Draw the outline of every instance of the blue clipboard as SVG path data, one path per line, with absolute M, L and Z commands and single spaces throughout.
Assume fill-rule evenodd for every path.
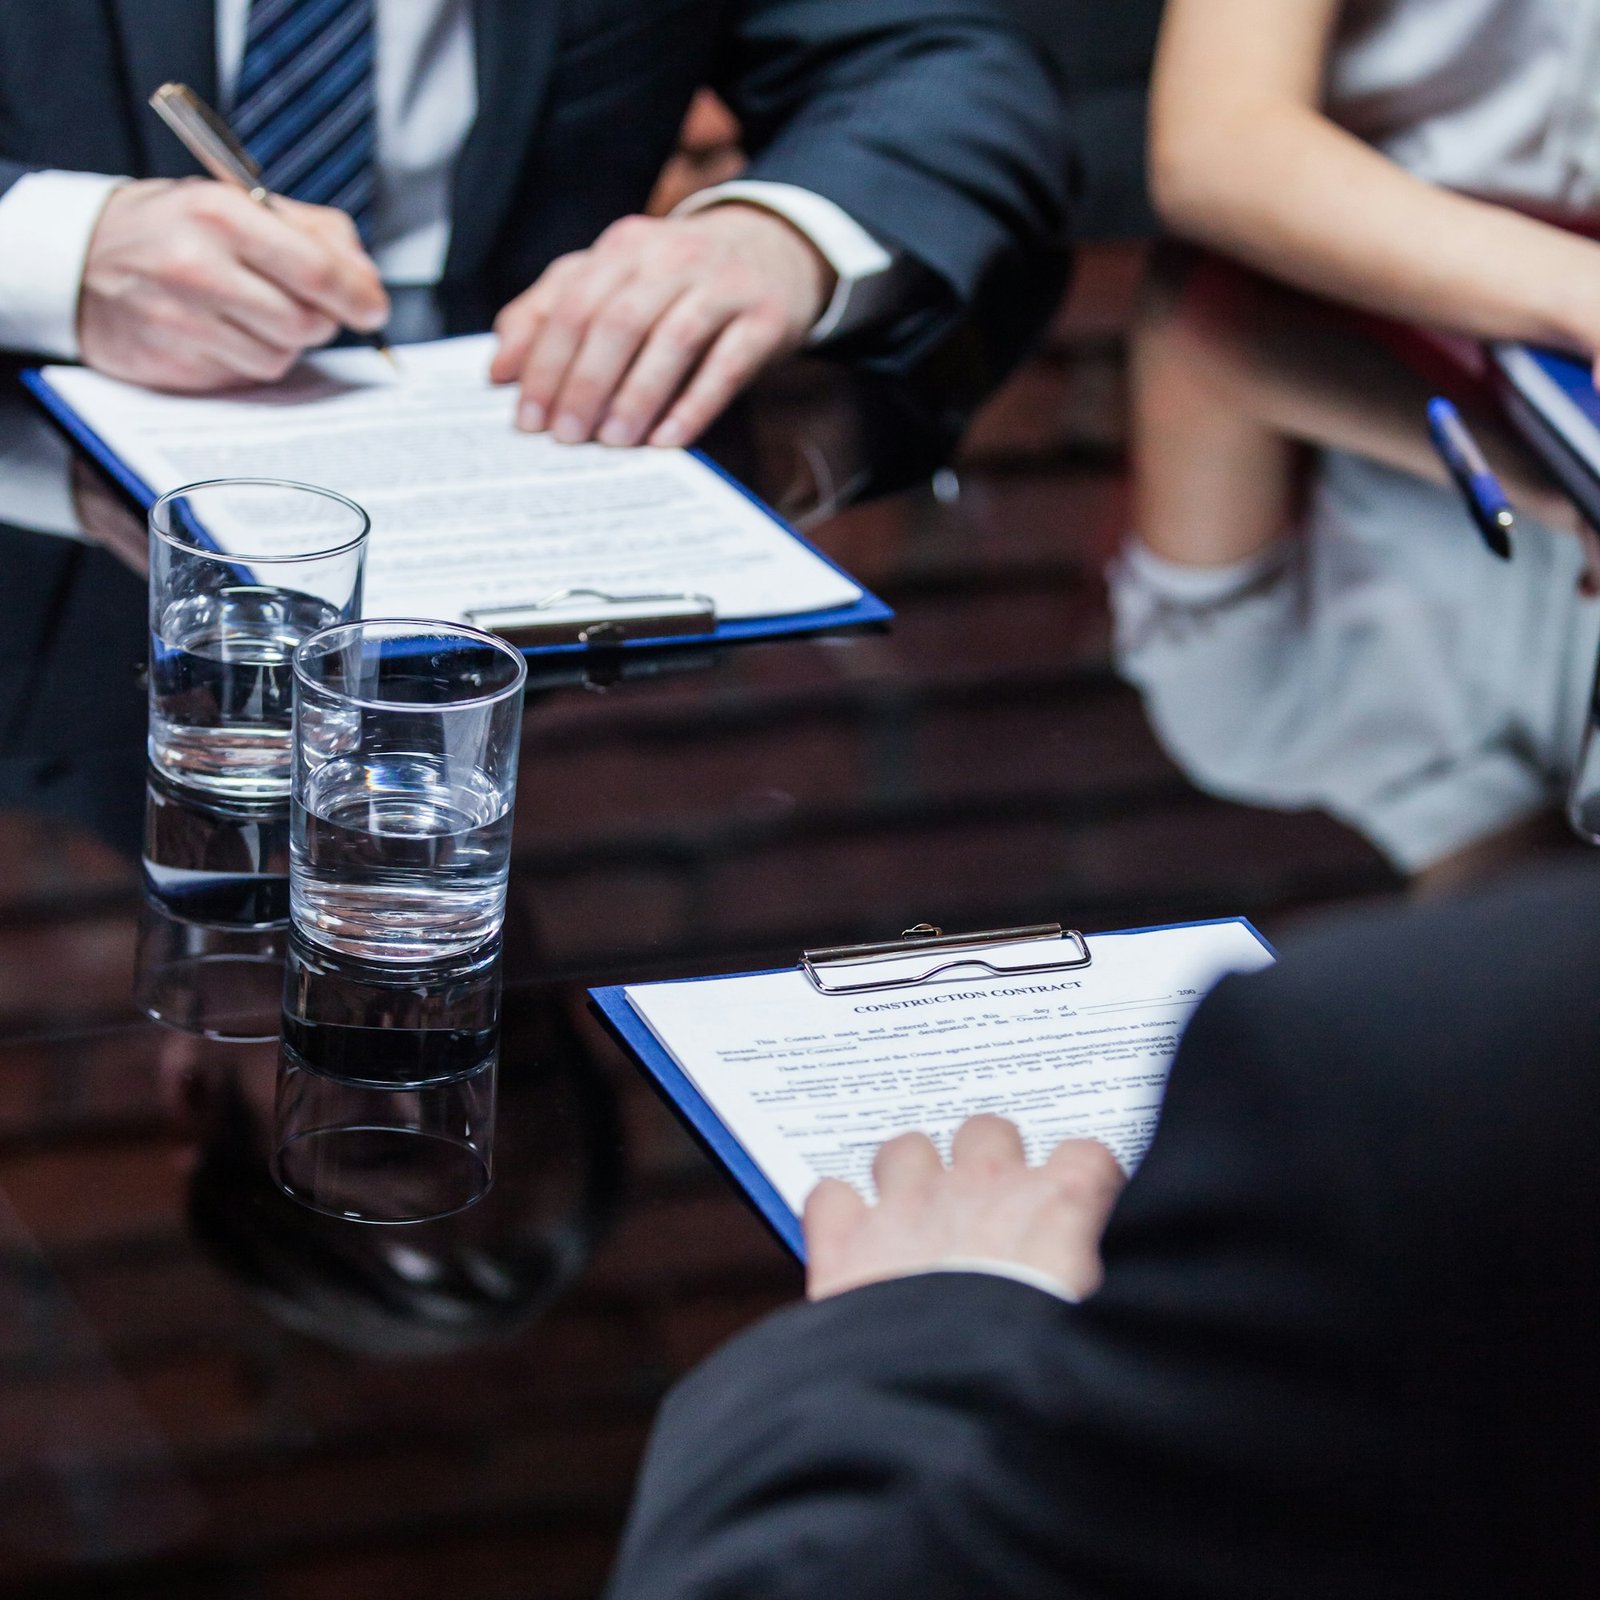
M 718 621 L 711 631 L 612 641 L 600 647 L 575 641 L 522 646 L 528 657 L 592 657 L 603 651 L 633 652 L 661 648 L 701 647 L 773 638 L 800 637 L 847 629 L 884 625 L 892 621 L 895 613 L 885 602 L 869 592 L 740 481 L 699 450 L 691 453 L 823 564 L 863 591 L 861 599 L 847 606 L 789 616 Z M 70 438 L 147 512 L 159 497 L 52 387 L 42 369 L 23 370 L 20 380 Z
M 590 1003 L 615 1038 L 637 1059 L 673 1111 L 708 1152 L 721 1163 L 773 1234 L 803 1263 L 806 1256 L 800 1219 L 789 1207 L 763 1171 L 660 1042 L 628 1000 L 625 986 L 610 986 L 589 990 Z M 1247 918 L 1233 917 L 1119 930 L 1089 936 L 1096 941 L 1188 928 L 1230 925 L 1242 926 L 1275 961 L 1278 952 Z M 762 972 L 676 980 L 682 983 L 715 984 L 743 977 L 773 975 L 798 969 L 782 968 Z
M 1507 343 L 1490 346 L 1489 354 L 1496 390 L 1509 418 L 1564 491 L 1576 502 L 1590 522 L 1600 528 L 1600 393 L 1596 389 L 1591 364 L 1563 353 L 1531 346 Z

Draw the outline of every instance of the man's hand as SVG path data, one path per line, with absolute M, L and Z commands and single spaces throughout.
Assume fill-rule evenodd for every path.
M 141 181 L 116 190 L 107 203 L 91 241 L 79 301 L 79 335 L 82 360 L 99 371 L 150 387 L 195 392 L 278 379 L 307 350 L 325 344 L 343 326 L 364 330 L 380 328 L 388 316 L 388 298 L 349 218 L 340 212 L 278 198 L 270 211 L 227 184 L 195 179 Z
M 521 383 L 518 425 L 529 432 L 549 429 L 562 442 L 679 446 L 693 442 L 765 364 L 799 347 L 832 298 L 835 275 L 815 247 L 786 221 L 756 207 L 729 203 L 686 218 L 627 217 L 610 227 L 593 248 L 555 261 L 533 287 L 505 308 L 495 324 L 501 342 L 490 373 L 495 383 Z
M 968 1120 L 953 1136 L 951 1164 L 947 1169 L 930 1139 L 919 1133 L 901 1135 L 882 1146 L 873 1164 L 879 1202 L 871 1207 L 852 1186 L 826 1179 L 810 1194 L 805 1209 L 809 1298 L 822 1299 L 865 1284 L 979 1260 L 1020 1265 L 1049 1276 L 1072 1298 L 1083 1298 L 1098 1288 L 1102 1277 L 1099 1246 L 1107 1220 L 1126 1179 L 1106 1147 L 1092 1140 L 1059 1144 L 1041 1167 L 1029 1168 L 1017 1127 L 999 1117 L 981 1116 Z

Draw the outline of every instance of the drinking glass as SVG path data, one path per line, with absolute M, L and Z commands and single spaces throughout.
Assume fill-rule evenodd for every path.
M 427 964 L 469 951 L 499 933 L 504 918 L 526 664 L 518 649 L 487 633 L 433 621 L 373 620 L 329 628 L 305 641 L 294 653 L 294 759 L 291 810 L 290 916 L 305 938 L 346 955 L 377 961 Z
M 157 501 L 150 514 L 150 705 L 149 754 L 154 767 L 185 788 L 245 799 L 284 799 L 290 789 L 292 693 L 291 655 L 298 644 L 318 629 L 359 616 L 369 518 L 357 504 L 330 491 L 281 481 L 237 479 L 208 482 L 179 489 Z

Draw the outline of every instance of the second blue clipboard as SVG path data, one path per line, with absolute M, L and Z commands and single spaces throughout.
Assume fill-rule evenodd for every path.
M 611 1032 L 643 1068 L 676 1115 L 729 1174 L 767 1226 L 800 1261 L 806 1259 L 801 1222 L 768 1177 L 632 1005 L 625 986 L 609 986 L 590 990 L 590 1003 Z M 1247 918 L 1235 917 L 1112 931 L 1089 936 L 1096 942 L 1166 932 L 1176 928 L 1236 925 L 1245 930 L 1269 956 L 1277 956 L 1271 944 Z M 752 973 L 676 980 L 683 983 L 712 984 Z M 1066 968 L 1081 965 L 1068 950 L 1059 965 Z M 882 946 L 858 947 L 863 950 L 902 947 L 904 941 L 892 941 Z M 1044 934 L 1045 929 L 1001 930 L 1010 933 Z M 1081 936 L 1057 929 L 1068 939 L 1077 939 L 1082 949 Z M 924 940 L 916 948 L 928 948 Z

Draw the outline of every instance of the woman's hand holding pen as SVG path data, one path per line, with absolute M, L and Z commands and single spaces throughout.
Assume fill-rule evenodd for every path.
M 204 179 L 136 181 L 117 189 L 108 200 L 91 241 L 79 299 L 79 341 L 83 361 L 101 372 L 154 388 L 200 392 L 278 379 L 308 350 L 324 344 L 343 326 L 364 330 L 382 328 L 389 312 L 387 294 L 348 217 L 337 211 L 276 198 L 270 211 L 229 185 Z

